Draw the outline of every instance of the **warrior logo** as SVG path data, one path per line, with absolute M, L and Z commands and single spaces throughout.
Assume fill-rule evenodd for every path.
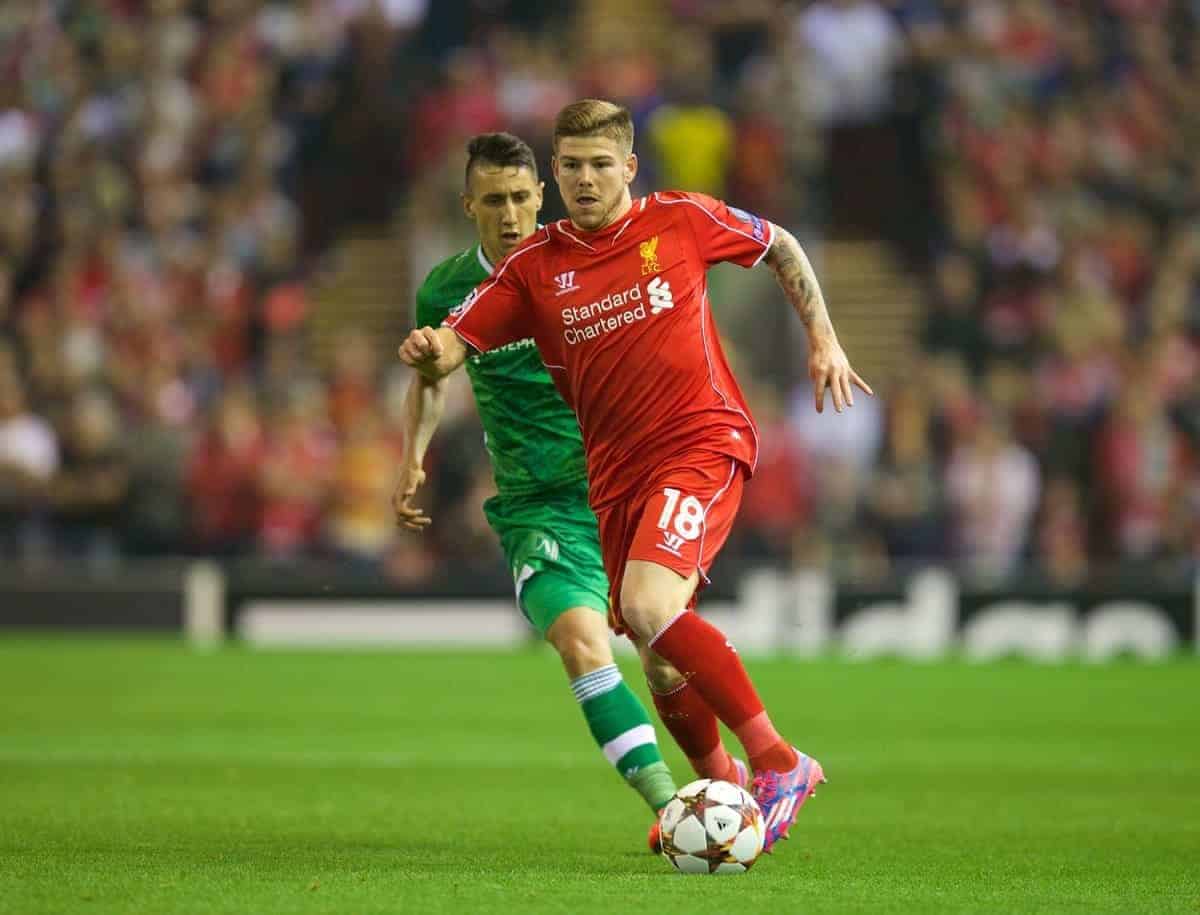
M 568 271 L 557 275 L 554 279 L 557 290 L 555 293 L 556 297 L 575 291 L 582 288 L 575 283 L 575 271 Z

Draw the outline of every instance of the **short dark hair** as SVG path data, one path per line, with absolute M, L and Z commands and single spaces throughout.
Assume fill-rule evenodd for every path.
M 538 170 L 535 156 L 530 146 L 518 137 L 506 132 L 496 132 L 476 135 L 469 140 L 467 147 L 468 158 L 465 173 L 465 182 L 469 188 L 471 170 L 480 162 L 485 162 L 494 166 L 528 168 L 536 181 L 538 174 Z

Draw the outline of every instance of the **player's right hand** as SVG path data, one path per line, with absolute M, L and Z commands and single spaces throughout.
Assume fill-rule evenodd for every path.
M 434 328 L 427 326 L 412 330 L 399 349 L 399 356 L 404 363 L 415 368 L 423 366 L 436 361 L 443 354 L 443 346 Z
M 852 385 L 857 387 L 869 396 L 874 396 L 872 389 L 854 370 L 836 337 L 813 334 L 809 334 L 809 372 L 814 391 L 816 412 L 823 412 L 826 386 L 830 391 L 836 412 L 841 413 L 845 409 L 854 405 Z
M 424 482 L 426 475 L 420 466 L 406 466 L 401 470 L 400 477 L 393 495 L 392 500 L 397 526 L 418 532 L 422 531 L 432 523 L 430 517 L 420 508 L 413 505 L 411 500 L 415 497 L 417 490 Z

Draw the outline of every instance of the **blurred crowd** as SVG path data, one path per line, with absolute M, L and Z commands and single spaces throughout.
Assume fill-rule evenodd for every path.
M 62 555 L 103 563 L 125 554 L 284 552 L 316 545 L 358 510 L 355 435 L 336 405 L 358 376 L 312 377 L 307 327 L 311 280 L 332 226 L 371 207 L 337 202 L 355 163 L 380 161 L 370 123 L 396 94 L 394 86 L 373 105 L 356 101 L 380 12 L 361 3 L 265 4 L 249 0 L 72 2 L 68 0 L 13 0 L 0 11 L 0 357 L 0 559 L 40 563 Z M 373 197 L 384 200 L 399 171 L 383 165 L 374 177 Z M 343 348 L 352 360 L 363 347 L 349 338 Z M 402 31 L 384 20 L 389 37 Z
M 1200 125 L 1200 36 L 1195 5 L 1121 1 L 1102 5 L 1020 2 L 1005 6 L 971 5 L 954 25 L 957 34 L 930 49 L 942 72 L 944 99 L 937 113 L 936 157 L 941 218 L 931 265 L 931 300 L 924 331 L 926 404 L 905 421 L 929 424 L 946 436 L 942 501 L 952 538 L 949 548 L 989 571 L 1011 571 L 1026 559 L 1054 579 L 1081 580 L 1097 560 L 1118 559 L 1155 568 L 1194 567 L 1200 552 L 1200 176 L 1194 151 Z M 883 463 L 893 473 L 921 475 L 922 455 L 897 455 L 893 444 Z M 883 536 L 909 535 L 886 517 Z
M 876 580 L 920 561 L 948 562 L 991 581 L 1032 574 L 1074 585 L 1116 564 L 1185 572 L 1200 560 L 1200 132 L 1200 8 L 1167 0 L 821 0 L 809 3 L 700 0 L 309 0 L 297 4 L 256 0 L 19 0 L 0 11 L 0 426 L 0 558 L 25 561 L 186 553 L 260 556 L 280 563 L 330 555 L 417 585 L 465 565 L 494 569 L 500 554 L 478 506 L 493 491 L 477 420 L 461 377 L 431 457 L 427 496 L 436 524 L 428 537 L 399 536 L 389 514 L 405 376 L 361 330 L 344 329 L 323 364 L 313 354 L 309 301 L 339 227 L 398 213 L 414 278 L 473 239 L 459 208 L 463 139 L 482 130 L 509 129 L 532 143 L 547 173 L 552 118 L 564 103 L 586 94 L 620 100 L 634 111 L 642 169 L 635 192 L 674 186 L 718 195 L 794 230 L 819 262 L 823 238 L 884 237 L 928 287 L 922 325 L 898 371 L 844 416 L 814 413 L 794 320 L 762 271 L 714 280 L 719 320 L 763 431 L 763 453 L 726 558 L 832 568 L 858 580 Z M 385 306 L 411 312 L 411 288 Z M 543 219 L 563 215 L 551 187 Z

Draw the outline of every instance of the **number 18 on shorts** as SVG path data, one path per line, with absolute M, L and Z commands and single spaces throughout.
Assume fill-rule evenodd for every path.
M 688 463 L 657 476 L 653 486 L 644 490 L 644 506 L 626 558 L 655 562 L 672 569 L 687 578 L 697 569 L 704 575 L 726 540 L 732 526 L 741 497 L 743 474 L 740 464 L 726 455 L 690 455 Z
M 678 558 L 682 557 L 681 551 L 685 544 L 699 539 L 702 533 L 705 514 L 704 506 L 695 495 L 683 495 L 680 490 L 672 487 L 665 487 L 661 492 L 665 503 L 657 521 L 657 529 L 662 532 L 661 538 L 654 546 L 669 553 Z

